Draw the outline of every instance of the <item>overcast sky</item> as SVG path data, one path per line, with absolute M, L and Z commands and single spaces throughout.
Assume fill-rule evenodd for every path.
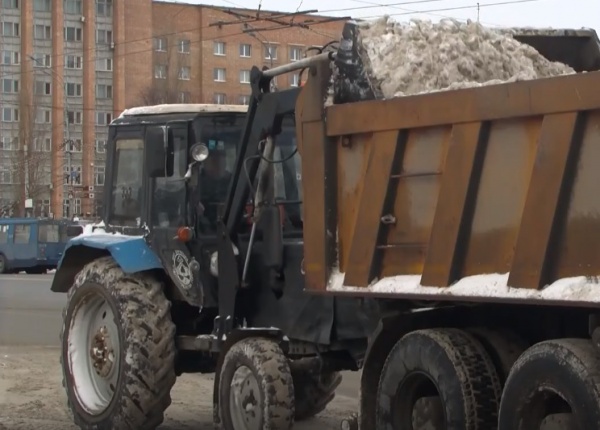
M 337 16 L 348 16 L 364 18 L 376 17 L 386 14 L 394 15 L 394 19 L 404 21 L 415 17 L 429 19 L 436 21 L 444 17 L 477 20 L 477 0 L 211 0 L 206 1 L 188 0 L 165 0 L 180 3 L 207 4 L 229 7 L 240 7 L 256 9 L 261 1 L 262 9 L 287 12 L 316 9 L 319 14 Z M 493 26 L 521 26 L 567 28 L 579 28 L 584 27 L 593 28 L 600 32 L 600 0 L 479 0 L 479 19 L 482 24 Z

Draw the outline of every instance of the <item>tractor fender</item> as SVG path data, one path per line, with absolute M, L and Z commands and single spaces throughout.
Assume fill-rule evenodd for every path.
M 58 265 L 51 287 L 52 292 L 67 292 L 71 286 L 77 273 L 89 262 L 103 256 L 110 255 L 125 273 L 129 274 L 156 269 L 165 271 L 160 260 L 155 253 L 151 250 L 142 236 L 134 236 L 107 234 L 95 234 L 91 235 L 84 235 L 73 238 L 67 244 Z

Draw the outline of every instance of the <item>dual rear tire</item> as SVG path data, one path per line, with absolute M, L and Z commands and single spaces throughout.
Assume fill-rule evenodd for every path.
M 463 330 L 453 329 L 427 329 L 408 333 L 392 348 L 382 369 L 376 401 L 375 429 L 380 430 L 418 430 L 425 429 L 448 430 L 583 430 L 600 428 L 600 358 L 591 341 L 584 339 L 565 339 L 542 342 L 528 348 L 526 343 L 509 333 L 482 329 Z

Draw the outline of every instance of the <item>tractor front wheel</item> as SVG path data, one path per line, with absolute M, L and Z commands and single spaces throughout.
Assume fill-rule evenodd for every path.
M 164 296 L 161 283 L 149 275 L 126 276 L 112 258 L 106 257 L 94 261 L 85 266 L 78 275 L 68 294 L 68 302 L 63 314 L 63 328 L 61 334 L 62 349 L 61 360 L 69 407 L 73 414 L 76 425 L 83 429 L 107 430 L 136 429 L 154 429 L 162 423 L 165 411 L 171 402 L 170 391 L 175 382 L 174 362 L 175 358 L 175 327 L 170 318 L 170 303 Z

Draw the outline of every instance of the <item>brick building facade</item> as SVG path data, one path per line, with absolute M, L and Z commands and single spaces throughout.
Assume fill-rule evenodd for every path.
M 261 11 L 261 20 L 251 20 L 256 11 L 144 0 L 0 0 L 0 215 L 29 213 L 35 215 L 71 216 L 75 214 L 96 215 L 101 211 L 104 180 L 105 142 L 110 121 L 126 108 L 146 104 L 184 102 L 246 104 L 250 93 L 249 70 L 254 65 L 274 66 L 301 58 L 307 48 L 339 39 L 343 22 L 312 15 L 295 15 L 293 22 L 304 26 L 286 25 L 292 19 L 275 12 Z M 299 84 L 292 77 L 282 76 L 275 82 L 278 90 Z M 26 202 L 34 202 L 26 211 Z

